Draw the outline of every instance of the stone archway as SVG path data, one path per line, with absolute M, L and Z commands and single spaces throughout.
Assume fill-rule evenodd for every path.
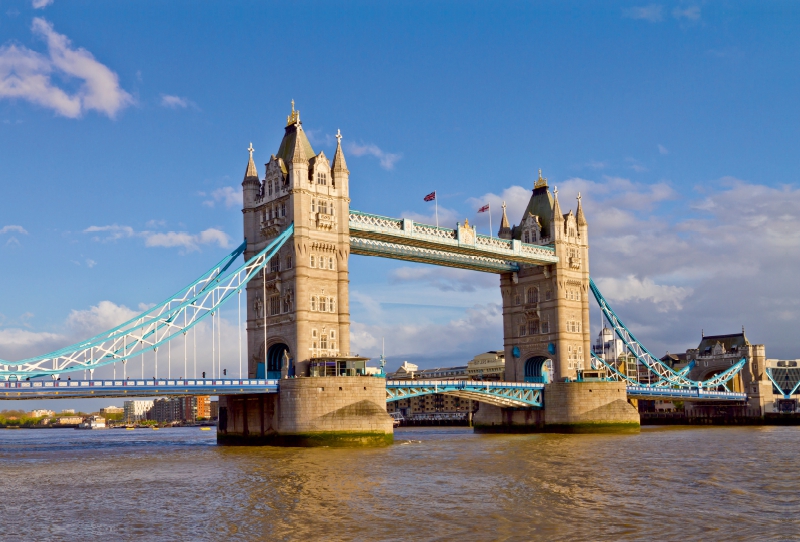
M 277 343 L 270 346 L 267 352 L 267 378 L 272 379 L 281 379 L 281 372 L 283 364 L 284 353 L 289 354 L 289 347 L 283 343 Z
M 552 359 L 542 356 L 534 356 L 527 359 L 524 364 L 524 381 L 534 383 L 549 383 L 552 376 Z

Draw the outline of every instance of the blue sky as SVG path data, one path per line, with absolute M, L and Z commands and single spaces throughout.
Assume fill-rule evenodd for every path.
M 517 221 L 540 167 L 567 209 L 581 190 L 589 225 L 592 274 L 634 332 L 656 353 L 696 346 L 701 333 L 732 333 L 745 324 L 750 341 L 766 344 L 768 357 L 800 357 L 795 336 L 800 205 L 797 187 L 800 7 L 790 2 L 757 3 L 383 2 L 126 2 L 0 0 L 0 256 L 5 284 L 0 295 L 0 358 L 19 358 L 49 351 L 164 298 L 228 253 L 243 237 L 238 195 L 251 140 L 259 169 L 277 149 L 291 98 L 295 100 L 316 151 L 332 155 L 335 131 L 341 128 L 350 173 L 353 209 L 432 221 L 432 209 L 421 197 L 437 189 L 443 225 L 468 218 L 487 232 L 487 216 L 474 213 L 482 203 L 508 201 L 511 221 Z M 377 355 L 384 336 L 391 367 L 407 359 L 425 366 L 465 362 L 477 352 L 502 347 L 497 277 L 353 256 L 351 263 L 352 345 L 363 354 Z

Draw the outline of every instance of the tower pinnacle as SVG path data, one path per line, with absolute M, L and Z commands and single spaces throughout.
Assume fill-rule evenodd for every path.
M 257 169 L 254 163 L 253 156 L 254 149 L 251 142 L 247 150 L 249 151 L 249 158 L 244 181 L 253 180 L 258 181 L 258 174 Z
M 534 189 L 545 187 L 547 187 L 547 178 L 543 178 L 542 176 L 542 172 L 541 168 L 539 168 L 538 173 L 538 178 L 534 185 Z
M 337 138 L 337 146 L 333 160 L 332 167 L 333 171 L 346 172 L 350 173 L 347 169 L 346 163 L 342 149 L 341 142 L 342 137 L 340 129 L 337 129 L 336 140 Z

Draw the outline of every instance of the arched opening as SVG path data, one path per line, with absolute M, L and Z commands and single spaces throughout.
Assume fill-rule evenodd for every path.
M 742 382 L 741 371 L 735 375 L 725 384 L 721 384 L 715 387 L 711 388 L 717 391 L 723 391 L 744 392 L 744 387 Z M 714 377 L 728 369 L 729 368 L 716 368 L 712 370 L 706 371 L 696 380 L 700 381 L 708 380 Z
M 267 379 L 281 379 L 281 369 L 283 365 L 283 360 L 285 351 L 288 355 L 289 350 L 288 346 L 283 343 L 277 343 L 269 347 L 267 354 Z
M 277 343 L 270 346 L 267 351 L 266 364 L 263 360 L 263 345 L 259 355 L 260 359 L 257 364 L 256 378 L 263 379 L 281 379 L 281 370 L 283 363 L 284 353 L 289 354 L 289 347 L 283 343 Z M 290 376 L 292 371 L 292 367 L 290 365 L 289 370 Z
M 552 372 L 552 360 L 543 356 L 534 356 L 525 361 L 524 368 L 524 381 L 532 383 L 550 383 Z

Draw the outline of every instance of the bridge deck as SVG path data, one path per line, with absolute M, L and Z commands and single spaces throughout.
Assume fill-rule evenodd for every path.
M 121 397 L 138 397 L 192 395 L 232 395 L 254 393 L 278 393 L 278 380 L 248 380 L 190 379 L 174 380 L 168 379 L 140 380 L 104 380 L 84 381 L 74 380 L 48 381 L 44 380 L 34 381 L 0 382 L 0 399 L 43 399 Z
M 118 380 L 41 380 L 0 382 L 0 399 L 38 399 L 165 396 L 188 395 L 231 395 L 255 393 L 278 393 L 280 380 L 237 379 L 147 379 Z M 461 380 L 388 380 L 387 384 L 387 402 L 419 396 L 442 393 L 508 407 L 543 407 L 543 383 L 496 382 Z M 691 389 L 679 389 L 627 386 L 628 397 L 644 399 L 722 401 L 744 401 L 748 398 L 744 393 Z
M 558 261 L 553 247 L 522 243 L 517 240 L 509 240 L 477 234 L 471 227 L 452 229 L 416 223 L 409 219 L 399 219 L 350 210 L 349 221 L 352 254 L 376 256 L 496 273 L 517 271 L 520 264 L 547 265 Z

